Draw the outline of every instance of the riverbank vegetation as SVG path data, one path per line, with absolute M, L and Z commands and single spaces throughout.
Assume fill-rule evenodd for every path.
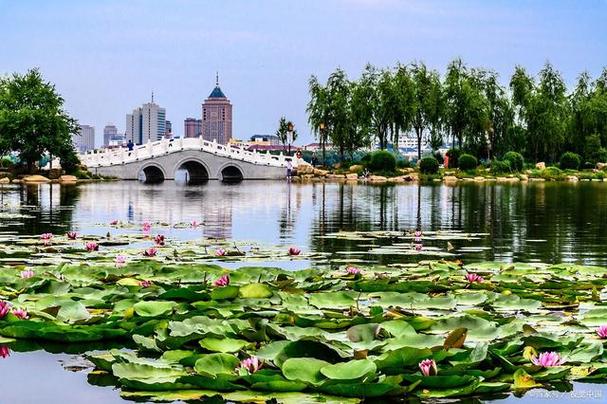
M 53 84 L 45 81 L 40 72 L 35 68 L 23 74 L 15 73 L 6 77 L 0 77 L 0 156 L 5 156 L 13 152 L 17 158 L 11 160 L 11 172 L 15 175 L 37 173 L 37 163 L 42 160 L 44 156 L 56 157 L 60 159 L 62 169 L 69 174 L 77 172 L 80 164 L 72 143 L 72 135 L 78 133 L 79 128 L 76 120 L 69 116 L 64 107 L 64 100 L 56 90 Z
M 514 150 L 530 162 L 558 163 L 564 152 L 573 152 L 580 156 L 580 168 L 594 167 L 599 162 L 607 163 L 607 68 L 595 79 L 585 72 L 580 74 L 573 88 L 568 89 L 560 73 L 550 63 L 546 63 L 536 77 L 518 65 L 505 86 L 496 72 L 482 67 L 470 67 L 460 59 L 455 59 L 448 65 L 444 76 L 420 62 L 381 69 L 368 64 L 358 79 L 349 79 L 344 70 L 337 68 L 323 85 L 315 75 L 309 79 L 310 100 L 307 107 L 309 124 L 323 147 L 329 142 L 337 149 L 342 160 L 360 148 L 376 144 L 382 149 L 398 145 L 399 134 L 412 133 L 417 141 L 417 159 L 421 159 L 422 144 L 426 141 L 435 152 L 445 143 L 451 143 L 453 147 L 480 160 L 505 160 L 506 153 Z

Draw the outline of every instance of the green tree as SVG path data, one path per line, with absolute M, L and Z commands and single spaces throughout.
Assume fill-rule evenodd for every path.
M 24 74 L 14 74 L 5 78 L 0 78 L 0 152 L 14 151 L 19 153 L 20 160 L 26 164 L 29 172 L 33 171 L 34 163 L 46 153 L 62 158 L 73 157 L 68 155 L 73 154 L 72 135 L 77 133 L 79 129 L 77 121 L 69 116 L 63 108 L 64 101 L 51 83 L 45 82 L 38 69 L 33 69 Z
M 432 73 L 423 63 L 417 63 L 412 66 L 411 73 L 410 83 L 413 95 L 404 102 L 409 102 L 411 106 L 412 126 L 415 132 L 417 144 L 417 154 L 418 160 L 421 159 L 421 149 L 424 132 L 430 126 L 436 106 L 435 90 Z
M 307 106 L 308 121 L 315 136 L 318 140 L 321 146 L 323 159 L 323 164 L 325 164 L 326 158 L 326 144 L 329 137 L 331 120 L 329 112 L 329 106 L 327 90 L 318 80 L 316 76 L 312 75 L 308 83 L 310 99 Z
M 278 129 L 275 134 L 279 139 L 283 146 L 287 145 L 289 138 L 289 128 L 291 128 L 292 135 L 291 136 L 291 141 L 294 142 L 297 138 L 298 134 L 292 122 L 287 120 L 286 117 L 282 116 L 279 121 Z

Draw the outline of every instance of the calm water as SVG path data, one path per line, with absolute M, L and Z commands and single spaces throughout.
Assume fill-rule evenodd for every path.
M 407 231 L 419 228 L 426 232 L 439 230 L 484 233 L 479 239 L 453 241 L 456 253 L 466 261 L 479 260 L 565 262 L 607 265 L 607 183 L 538 183 L 510 185 L 465 184 L 456 187 L 404 185 L 382 187 L 335 184 L 292 184 L 262 181 L 229 185 L 213 182 L 197 187 L 188 187 L 171 182 L 153 186 L 132 182 L 103 183 L 64 187 L 49 185 L 29 187 L 7 186 L 0 188 L 0 234 L 40 234 L 44 232 L 62 233 L 71 229 L 86 234 L 105 234 L 107 227 L 98 226 L 115 219 L 140 223 L 145 220 L 172 223 L 198 221 L 205 224 L 196 230 L 162 230 L 167 236 L 177 238 L 220 237 L 273 244 L 296 245 L 306 250 L 332 252 L 338 258 L 343 258 L 344 251 L 365 251 L 390 243 L 385 240 L 375 240 L 375 246 L 320 236 L 339 231 Z M 38 352 L 16 353 L 6 360 L 0 360 L 0 403 L 104 403 L 121 402 L 118 393 L 111 388 L 91 386 L 87 381 L 86 372 L 67 372 L 58 361 L 70 359 L 70 354 Z M 418 261 L 421 257 L 362 253 L 356 259 L 386 263 L 407 260 Z M 594 385 L 583 385 L 575 391 L 603 394 L 600 399 L 582 401 L 600 402 L 607 397 L 607 390 Z M 557 397 L 538 394 L 526 396 L 525 402 L 544 402 Z M 576 397 L 566 395 L 559 398 L 569 401 Z M 446 241 L 434 245 L 443 248 Z M 505 402 L 518 400 L 511 396 Z M 15 217 L 17 213 L 30 217 Z

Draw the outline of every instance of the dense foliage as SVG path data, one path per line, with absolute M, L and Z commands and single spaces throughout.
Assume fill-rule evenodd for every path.
M 396 168 L 396 160 L 393 154 L 384 150 L 378 150 L 378 151 L 371 153 L 367 167 L 370 171 L 375 172 L 394 172 Z
M 512 171 L 511 164 L 509 160 L 503 160 L 493 159 L 491 163 L 490 169 L 493 174 L 504 174 L 509 173 Z
M 571 152 L 566 152 L 561 156 L 560 161 L 560 168 L 563 169 L 569 169 L 576 170 L 579 168 L 581 161 L 580 157 L 578 154 Z
M 16 73 L 8 77 L 0 78 L 0 155 L 10 152 L 18 152 L 20 161 L 26 164 L 29 171 L 34 168 L 34 164 L 46 153 L 56 156 L 73 167 L 77 161 L 72 144 L 72 135 L 78 132 L 77 122 L 67 114 L 63 107 L 63 99 L 52 84 L 45 82 L 41 74 L 36 68 L 22 75 Z
M 313 75 L 310 80 L 309 123 L 323 145 L 330 141 L 343 154 L 374 143 L 383 149 L 398 142 L 399 134 L 408 133 L 416 137 L 419 159 L 422 145 L 425 141 L 435 150 L 445 143 L 452 142 L 453 146 L 484 159 L 502 155 L 511 150 L 519 151 L 527 160 L 555 162 L 564 151 L 572 151 L 582 155 L 585 161 L 594 162 L 607 159 L 607 68 L 594 80 L 586 73 L 582 73 L 573 89 L 568 91 L 562 76 L 550 63 L 546 63 L 535 78 L 518 65 L 506 86 L 500 83 L 497 73 L 489 69 L 470 67 L 457 58 L 449 64 L 444 76 L 420 63 L 406 65 L 398 64 L 395 68 L 378 69 L 368 64 L 358 80 L 350 80 L 342 69 L 338 69 L 330 75 L 327 83 L 323 84 Z M 519 159 L 509 159 L 513 170 L 520 170 Z
M 426 174 L 435 174 L 437 173 L 439 168 L 439 164 L 437 160 L 433 157 L 423 157 L 419 162 L 419 168 L 421 173 Z
M 524 160 L 523 156 L 519 153 L 514 151 L 509 151 L 503 156 L 503 160 L 508 161 L 510 165 L 510 168 L 514 171 L 522 171 L 524 167 Z
M 471 170 L 475 169 L 478 165 L 478 161 L 477 158 L 472 155 L 468 154 L 465 153 L 460 156 L 458 162 L 459 168 L 462 170 Z

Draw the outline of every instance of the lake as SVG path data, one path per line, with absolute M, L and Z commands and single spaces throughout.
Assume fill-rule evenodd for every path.
M 271 245 L 296 245 L 305 250 L 328 253 L 336 260 L 373 263 L 415 262 L 435 254 L 449 253 L 465 262 L 486 260 L 513 261 L 572 262 L 589 265 L 607 265 L 607 184 L 594 182 L 506 184 L 423 185 L 369 186 L 332 183 L 294 184 L 282 182 L 252 181 L 229 185 L 213 181 L 201 186 L 187 186 L 174 182 L 152 185 L 130 182 L 91 183 L 74 186 L 45 185 L 29 187 L 11 185 L 0 188 L 0 236 L 9 234 L 36 235 L 47 232 L 61 234 L 73 229 L 82 234 L 105 234 L 108 228 L 100 225 L 116 220 L 140 223 L 144 221 L 175 223 L 196 221 L 204 224 L 195 229 L 168 229 L 164 233 L 170 238 L 195 239 L 203 236 L 241 240 L 250 240 Z M 93 386 L 87 382 L 87 372 L 68 372 L 59 361 L 72 361 L 74 356 L 54 347 L 51 354 L 41 351 L 18 353 L 0 362 L 2 394 L 0 403 L 41 402 L 71 403 L 76 402 L 101 403 L 122 402 L 117 391 L 109 387 Z M 437 240 L 427 243 L 419 253 L 412 253 L 409 245 L 393 245 L 389 232 L 407 232 L 415 229 L 425 232 L 475 233 L 474 237 L 461 237 L 450 242 Z M 590 394 L 585 401 L 604 398 L 607 391 L 596 385 L 585 384 L 573 391 Z M 380 235 L 371 241 L 334 237 L 339 231 L 357 231 Z M 525 402 L 543 402 L 553 397 L 527 393 Z M 316 265 L 314 260 L 293 265 Z M 505 402 L 518 400 L 511 395 Z M 576 398 L 566 394 L 560 399 Z

